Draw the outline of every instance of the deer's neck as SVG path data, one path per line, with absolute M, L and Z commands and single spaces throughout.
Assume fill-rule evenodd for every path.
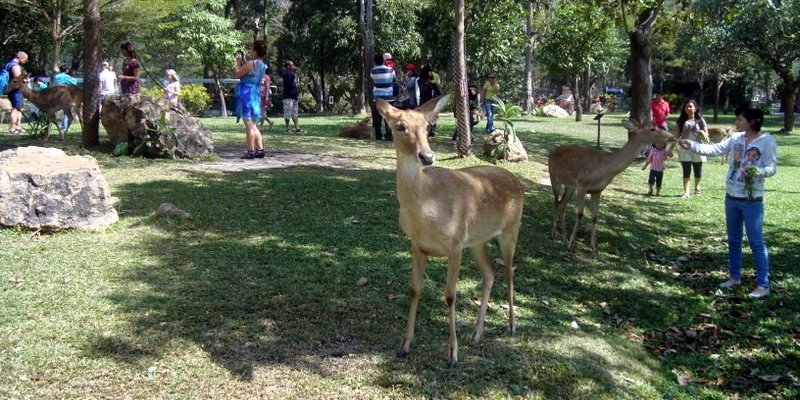
M 403 156 L 398 154 L 397 163 L 397 173 L 396 180 L 398 200 L 402 206 L 411 206 L 416 203 L 419 202 L 425 190 L 427 178 L 418 160 L 414 157 Z
M 643 144 L 640 140 L 636 140 L 636 138 L 631 138 L 620 150 L 610 155 L 607 164 L 609 169 L 614 175 L 618 174 L 627 168 L 631 164 L 638 154 Z

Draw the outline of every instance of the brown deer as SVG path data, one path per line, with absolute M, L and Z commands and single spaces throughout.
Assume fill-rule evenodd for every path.
M 728 138 L 733 132 L 733 130 L 729 128 L 708 128 L 708 135 L 710 143 L 719 143 Z M 720 156 L 720 163 L 723 164 L 727 161 L 727 153 Z
M 596 229 L 598 206 L 602 191 L 608 186 L 615 176 L 627 168 L 637 156 L 642 146 L 649 143 L 664 142 L 674 140 L 674 136 L 668 132 L 651 126 L 639 127 L 628 121 L 622 122 L 629 132 L 628 142 L 618 152 L 610 153 L 597 149 L 571 145 L 559 146 L 550 153 L 548 163 L 551 185 L 554 198 L 554 206 L 552 232 L 554 239 L 558 234 L 557 222 L 560 216 L 562 238 L 569 250 L 573 249 L 575 238 L 583 216 L 585 197 L 587 193 L 591 195 L 591 244 L 593 257 L 597 258 Z M 565 227 L 566 205 L 575 191 L 577 191 L 576 222 L 568 240 Z
M 5 98 L 0 98 L 0 125 L 2 125 L 5 119 L 6 114 L 10 113 L 12 109 L 10 100 Z
M 10 80 L 7 86 L 8 91 L 16 89 L 20 89 L 25 97 L 45 114 L 48 119 L 45 140 L 48 140 L 50 135 L 50 123 L 55 124 L 59 131 L 60 139 L 64 141 L 64 135 L 71 125 L 76 116 L 82 125 L 82 117 L 81 113 L 83 101 L 83 91 L 81 87 L 75 86 L 51 86 L 45 89 L 38 91 L 31 90 L 26 82 L 28 76 L 24 75 L 20 75 Z M 68 124 L 65 131 L 61 131 L 59 125 L 56 115 L 58 111 L 63 111 L 68 116 Z
M 471 336 L 473 343 L 477 343 L 484 332 L 484 322 L 495 273 L 487 245 L 491 239 L 497 238 L 505 266 L 505 280 L 508 292 L 508 327 L 510 335 L 515 331 L 513 273 L 513 259 L 523 210 L 524 190 L 519 180 L 507 170 L 493 166 L 480 166 L 454 170 L 434 167 L 435 155 L 429 146 L 427 126 L 449 99 L 449 95 L 430 100 L 417 110 L 401 110 L 380 99 L 377 104 L 378 111 L 386 120 L 394 134 L 394 145 L 397 157 L 396 192 L 399 205 L 399 219 L 401 228 L 411 240 L 412 258 L 411 301 L 403 340 L 397 355 L 407 356 L 414 336 L 415 322 L 427 257 L 447 257 L 448 261 L 445 299 L 449 313 L 449 366 L 457 366 L 458 350 L 455 317 L 456 289 L 464 248 L 470 248 L 481 272 L 483 283 L 475 333 Z
M 345 138 L 362 139 L 370 139 L 372 131 L 371 118 L 372 117 L 368 116 L 364 118 L 356 125 L 342 127 L 337 137 Z

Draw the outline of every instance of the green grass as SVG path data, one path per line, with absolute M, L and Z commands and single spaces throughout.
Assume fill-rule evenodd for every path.
M 595 143 L 596 123 L 532 118 L 521 118 L 516 127 L 534 162 L 523 165 L 503 165 L 524 180 L 527 198 L 516 258 L 517 336 L 505 336 L 505 290 L 499 281 L 492 293 L 486 332 L 479 346 L 470 345 L 480 287 L 480 274 L 466 251 L 457 304 L 460 347 L 458 369 L 447 368 L 447 313 L 443 298 L 446 262 L 434 259 L 428 267 L 414 342 L 408 359 L 396 358 L 409 303 L 410 245 L 398 225 L 393 171 L 394 151 L 390 144 L 335 138 L 340 126 L 358 119 L 334 116 L 301 118 L 306 135 L 265 134 L 267 149 L 333 155 L 350 158 L 359 171 L 314 167 L 238 172 L 205 171 L 198 162 L 109 157 L 110 144 L 89 150 L 79 148 L 77 134 L 45 144 L 96 157 L 118 203 L 120 222 L 105 231 L 36 235 L 10 228 L 0 232 L 0 398 L 518 398 L 684 399 L 705 398 L 800 398 L 800 304 L 799 250 L 800 136 L 779 136 L 779 173 L 767 181 L 765 237 L 771 255 L 773 293 L 765 300 L 750 300 L 746 295 L 753 285 L 753 265 L 746 248 L 744 286 L 717 296 L 715 286 L 725 278 L 726 250 L 723 205 L 725 168 L 712 159 L 704 168 L 704 195 L 681 201 L 680 173 L 674 161 L 666 171 L 662 198 L 645 198 L 647 173 L 636 162 L 605 190 L 599 213 L 599 260 L 591 260 L 587 232 L 581 233 L 574 253 L 550 237 L 551 193 L 540 181 L 548 152 L 562 143 Z M 454 119 L 444 116 L 433 144 L 441 166 L 456 167 L 485 163 L 481 158 L 456 159 L 449 143 Z M 243 146 L 244 130 L 231 119 L 207 119 L 218 146 Z M 617 115 L 603 118 L 603 146 L 619 147 L 626 137 Z M 193 214 L 190 220 L 155 219 L 151 212 L 160 202 L 170 202 Z M 0 147 L 43 143 L 1 136 Z M 782 122 L 771 116 L 766 130 L 777 130 Z M 370 279 L 366 286 L 355 286 L 361 276 Z M 680 386 L 675 372 L 689 381 Z M 733 124 L 729 115 L 720 124 Z

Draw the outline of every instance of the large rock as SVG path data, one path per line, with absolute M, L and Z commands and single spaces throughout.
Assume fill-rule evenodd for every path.
M 180 106 L 172 106 L 166 99 L 135 95 L 109 96 L 103 101 L 100 119 L 111 140 L 115 145 L 121 142 L 127 142 L 131 152 L 141 143 L 150 142 L 151 146 L 143 147 L 143 154 L 150 157 L 164 157 L 174 151 L 175 156 L 186 158 L 194 158 L 213 152 L 213 141 L 211 133 L 199 121 Z M 178 142 L 159 124 L 163 114 L 166 127 L 173 129 Z
M 552 117 L 561 118 L 570 116 L 568 112 L 562 108 L 554 104 L 544 105 L 543 109 L 544 115 L 548 117 Z
M 7 150 L 0 153 L 0 225 L 10 227 L 18 226 L 33 230 L 54 231 L 73 229 L 83 230 L 105 228 L 118 221 L 118 215 L 113 206 L 115 199 L 111 195 L 106 182 L 95 159 L 89 156 L 68 156 L 60 149 L 36 147 L 31 146 Z
M 510 146 L 511 150 L 510 152 L 503 152 L 494 156 L 498 159 L 503 159 L 509 162 L 527 162 L 529 158 L 527 153 L 518 135 L 516 139 Z M 486 156 L 492 157 L 492 153 L 494 149 L 502 146 L 504 149 L 507 144 L 503 130 L 496 130 L 486 136 L 484 140 L 483 149 Z

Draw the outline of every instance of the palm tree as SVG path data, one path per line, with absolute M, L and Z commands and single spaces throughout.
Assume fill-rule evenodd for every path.
M 457 126 L 457 153 L 461 158 L 470 155 L 471 135 L 471 127 L 469 119 L 468 106 L 468 101 L 465 47 L 465 4 L 464 0 L 455 0 L 454 11 L 455 11 L 454 28 L 451 47 L 453 63 L 453 79 L 455 90 L 455 114 Z

